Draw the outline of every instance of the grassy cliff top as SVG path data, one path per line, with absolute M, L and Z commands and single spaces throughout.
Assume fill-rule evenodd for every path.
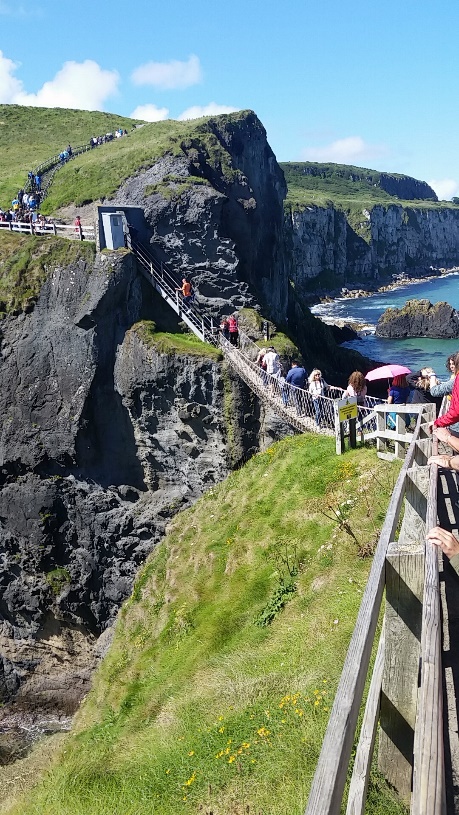
M 89 143 L 91 136 L 111 132 L 120 127 L 128 130 L 128 136 L 101 146 L 78 157 L 63 167 L 56 175 L 42 210 L 47 215 L 66 205 L 78 206 L 112 196 L 124 180 L 149 167 L 162 155 L 186 156 L 193 165 L 193 154 L 205 152 L 209 164 L 230 181 L 237 180 L 238 173 L 232 167 L 231 156 L 223 142 L 215 135 L 212 123 L 217 118 L 220 126 L 246 120 L 249 127 L 263 127 L 252 111 L 245 111 L 182 122 L 171 120 L 153 123 L 143 123 L 142 127 L 134 129 L 141 122 L 114 114 L 92 111 L 27 107 L 15 105 L 0 105 L 0 206 L 8 206 L 26 180 L 27 172 L 58 153 L 70 143 L 74 147 Z M 336 206 L 343 209 L 360 209 L 378 204 L 435 208 L 455 205 L 433 200 L 435 195 L 426 184 L 399 174 L 384 173 L 348 165 L 288 162 L 281 164 L 288 186 L 287 206 L 296 209 L 312 206 Z M 413 190 L 406 200 L 399 194 L 393 194 L 395 188 Z
M 122 127 L 128 129 L 128 135 L 82 154 L 66 164 L 56 175 L 41 211 L 48 214 L 63 206 L 73 203 L 78 206 L 112 196 L 124 180 L 153 165 L 157 158 L 166 154 L 181 156 L 187 155 L 192 163 L 194 149 L 198 147 L 206 152 L 210 163 L 230 179 L 233 173 L 230 155 L 212 131 L 213 116 L 182 122 L 171 120 L 153 123 L 144 123 L 142 127 L 132 130 L 137 121 L 110 114 L 59 109 L 31 108 L 0 104 L 0 205 L 8 205 L 26 180 L 28 171 L 65 148 L 69 142 L 75 147 L 89 142 L 90 137 Z M 249 118 L 263 127 L 250 110 L 217 117 L 220 123 L 230 123 Z
M 426 184 L 404 175 L 392 173 L 384 173 L 360 167 L 330 163 L 300 162 L 287 162 L 280 164 L 285 176 L 288 187 L 287 205 L 294 209 L 299 209 L 309 206 L 321 207 L 334 205 L 344 210 L 370 208 L 378 204 L 388 206 L 392 204 L 418 208 L 434 208 L 455 207 L 453 203 L 436 201 L 434 192 Z M 403 198 L 403 191 L 410 191 L 410 195 Z M 395 189 L 401 194 L 394 194 Z
M 134 325 L 133 329 L 139 336 L 144 344 L 149 347 L 154 348 L 158 353 L 173 356 L 178 354 L 182 357 L 190 356 L 195 357 L 206 357 L 215 361 L 222 361 L 223 355 L 220 349 L 215 347 L 208 343 L 202 341 L 190 332 L 181 334 L 175 333 L 157 332 L 154 322 L 145 320 Z
M 167 536 L 148 560 L 118 618 L 114 642 L 77 717 L 76 728 L 28 801 L 14 809 L 15 815 L 138 815 L 210 812 L 224 814 L 302 815 L 332 702 L 370 566 L 369 552 L 381 525 L 399 465 L 378 461 L 372 449 L 359 449 L 337 458 L 333 439 L 304 435 L 286 439 L 254 458 L 171 522 Z M 404 812 L 374 770 L 371 778 L 368 809 L 373 815 L 400 815 Z M 333 509 L 339 510 L 355 536 L 355 541 L 337 523 Z M 15 765 L 15 783 L 19 784 L 29 765 Z
M 70 143 L 74 148 L 88 143 L 91 137 L 101 135 L 121 127 L 130 132 L 139 121 L 109 113 L 59 108 L 44 108 L 13 105 L 0 105 L 0 206 L 6 206 L 25 183 L 28 171 L 34 169 L 42 162 L 61 152 Z

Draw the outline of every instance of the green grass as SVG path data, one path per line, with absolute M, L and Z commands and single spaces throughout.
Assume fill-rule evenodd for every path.
M 240 179 L 241 172 L 233 168 L 231 157 L 223 140 L 214 134 L 213 116 L 187 122 L 167 121 L 147 124 L 131 132 L 138 120 L 131 120 L 111 114 L 59 109 L 31 108 L 12 105 L 0 105 L 0 200 L 5 207 L 25 183 L 28 171 L 60 151 L 70 142 L 73 146 L 88 143 L 91 136 L 111 131 L 120 126 L 130 131 L 127 137 L 108 143 L 75 158 L 57 172 L 41 210 L 45 214 L 53 213 L 61 207 L 72 203 L 78 206 L 112 196 L 124 180 L 153 165 L 159 156 L 166 154 L 186 156 L 192 178 L 180 180 L 173 175 L 159 187 L 150 187 L 149 194 L 160 192 L 166 196 L 177 196 L 189 190 L 192 185 L 211 181 L 214 176 L 228 184 Z M 219 117 L 219 126 L 230 130 L 239 119 L 252 116 L 255 126 L 262 127 L 250 112 L 245 111 Z
M 341 669 L 371 562 L 359 556 L 356 544 L 320 512 L 328 505 L 352 500 L 348 521 L 361 544 L 376 540 L 398 465 L 378 461 L 373 450 L 361 449 L 336 458 L 333 439 L 305 436 L 287 439 L 259 455 L 171 522 L 167 536 L 143 568 L 131 597 L 120 612 L 113 645 L 97 673 L 92 692 L 81 707 L 74 732 L 28 800 L 7 812 L 16 815 L 172 815 L 212 811 L 216 815 L 300 815 L 304 808 Z M 373 815 L 400 815 L 405 811 L 373 771 L 368 810 Z M 296 588 L 279 599 L 279 587 L 290 582 Z M 263 612 L 272 612 L 268 625 L 256 625 Z
M 72 241 L 64 238 L 52 237 L 43 237 L 12 233 L 1 230 L 0 235 L 0 316 L 12 313 L 18 313 L 32 306 L 36 299 L 44 282 L 56 266 L 67 266 L 78 260 L 84 259 L 89 263 L 93 262 L 95 255 L 95 245 L 92 243 Z
M 222 360 L 223 356 L 221 351 L 208 343 L 204 343 L 192 333 L 176 334 L 161 332 L 156 331 L 155 324 L 151 321 L 143 321 L 134 325 L 132 330 L 136 332 L 145 344 L 155 349 L 157 352 L 168 355 L 173 355 L 206 357 L 218 361 Z
M 0 206 L 7 206 L 27 180 L 27 173 L 41 163 L 62 151 L 69 143 L 74 147 L 89 143 L 91 137 L 111 132 L 120 127 L 130 130 L 140 121 L 108 113 L 57 108 L 41 108 L 12 105 L 0 105 Z

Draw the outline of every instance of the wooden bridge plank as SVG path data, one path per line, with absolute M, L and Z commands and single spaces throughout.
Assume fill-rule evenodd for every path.
M 446 807 L 444 768 L 443 721 L 442 668 L 441 655 L 441 627 L 438 552 L 435 546 L 427 542 L 426 549 L 425 581 L 423 603 L 421 651 L 421 685 L 419 695 L 415 737 L 413 787 L 411 815 L 444 815 Z M 431 465 L 431 470 L 426 525 L 427 531 L 437 524 L 437 493 L 438 469 L 436 465 Z
M 371 765 L 379 715 L 381 687 L 384 663 L 384 656 L 385 638 L 383 629 L 380 638 L 371 681 L 355 759 L 348 797 L 346 815 L 364 815 Z

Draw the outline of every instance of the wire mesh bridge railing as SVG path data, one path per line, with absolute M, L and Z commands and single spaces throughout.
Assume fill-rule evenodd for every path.
M 132 242 L 131 247 L 142 269 L 143 274 L 186 324 L 201 340 L 221 348 L 225 358 L 240 377 L 262 401 L 271 408 L 290 425 L 301 432 L 309 431 L 330 435 L 335 435 L 335 401 L 342 397 L 343 389 L 335 386 L 327 386 L 326 395 L 314 398 L 308 391 L 285 382 L 284 376 L 267 374 L 256 361 L 261 348 L 245 332 L 240 330 L 238 346 L 231 344 L 223 335 L 213 318 L 201 313 L 195 305 L 183 302 L 180 291 L 180 281 L 177 275 L 165 264 L 156 260 L 147 248 L 136 242 Z M 359 416 L 357 430 L 362 436 L 376 429 L 374 407 L 384 401 L 371 397 L 366 397 L 365 404 L 359 406 Z

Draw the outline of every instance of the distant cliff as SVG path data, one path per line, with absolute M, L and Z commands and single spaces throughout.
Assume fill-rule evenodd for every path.
M 306 192 L 321 192 L 332 198 L 343 196 L 349 199 L 356 196 L 363 200 L 368 199 L 369 202 L 386 197 L 394 197 L 406 201 L 421 200 L 434 201 L 438 200 L 434 191 L 427 183 L 402 174 L 382 172 L 360 167 L 333 163 L 297 162 L 286 162 L 281 164 L 287 179 L 290 193 L 294 189 Z
M 298 289 L 305 285 L 310 291 L 314 278 L 329 277 L 331 287 L 340 280 L 344 283 L 371 280 L 378 280 L 393 274 L 425 272 L 431 267 L 451 267 L 459 264 L 459 208 L 448 207 L 440 208 L 410 208 L 393 204 L 375 206 L 350 213 L 331 206 L 327 207 L 309 206 L 290 213 L 293 261 L 293 278 Z M 316 285 L 324 287 L 324 282 L 319 280 Z

